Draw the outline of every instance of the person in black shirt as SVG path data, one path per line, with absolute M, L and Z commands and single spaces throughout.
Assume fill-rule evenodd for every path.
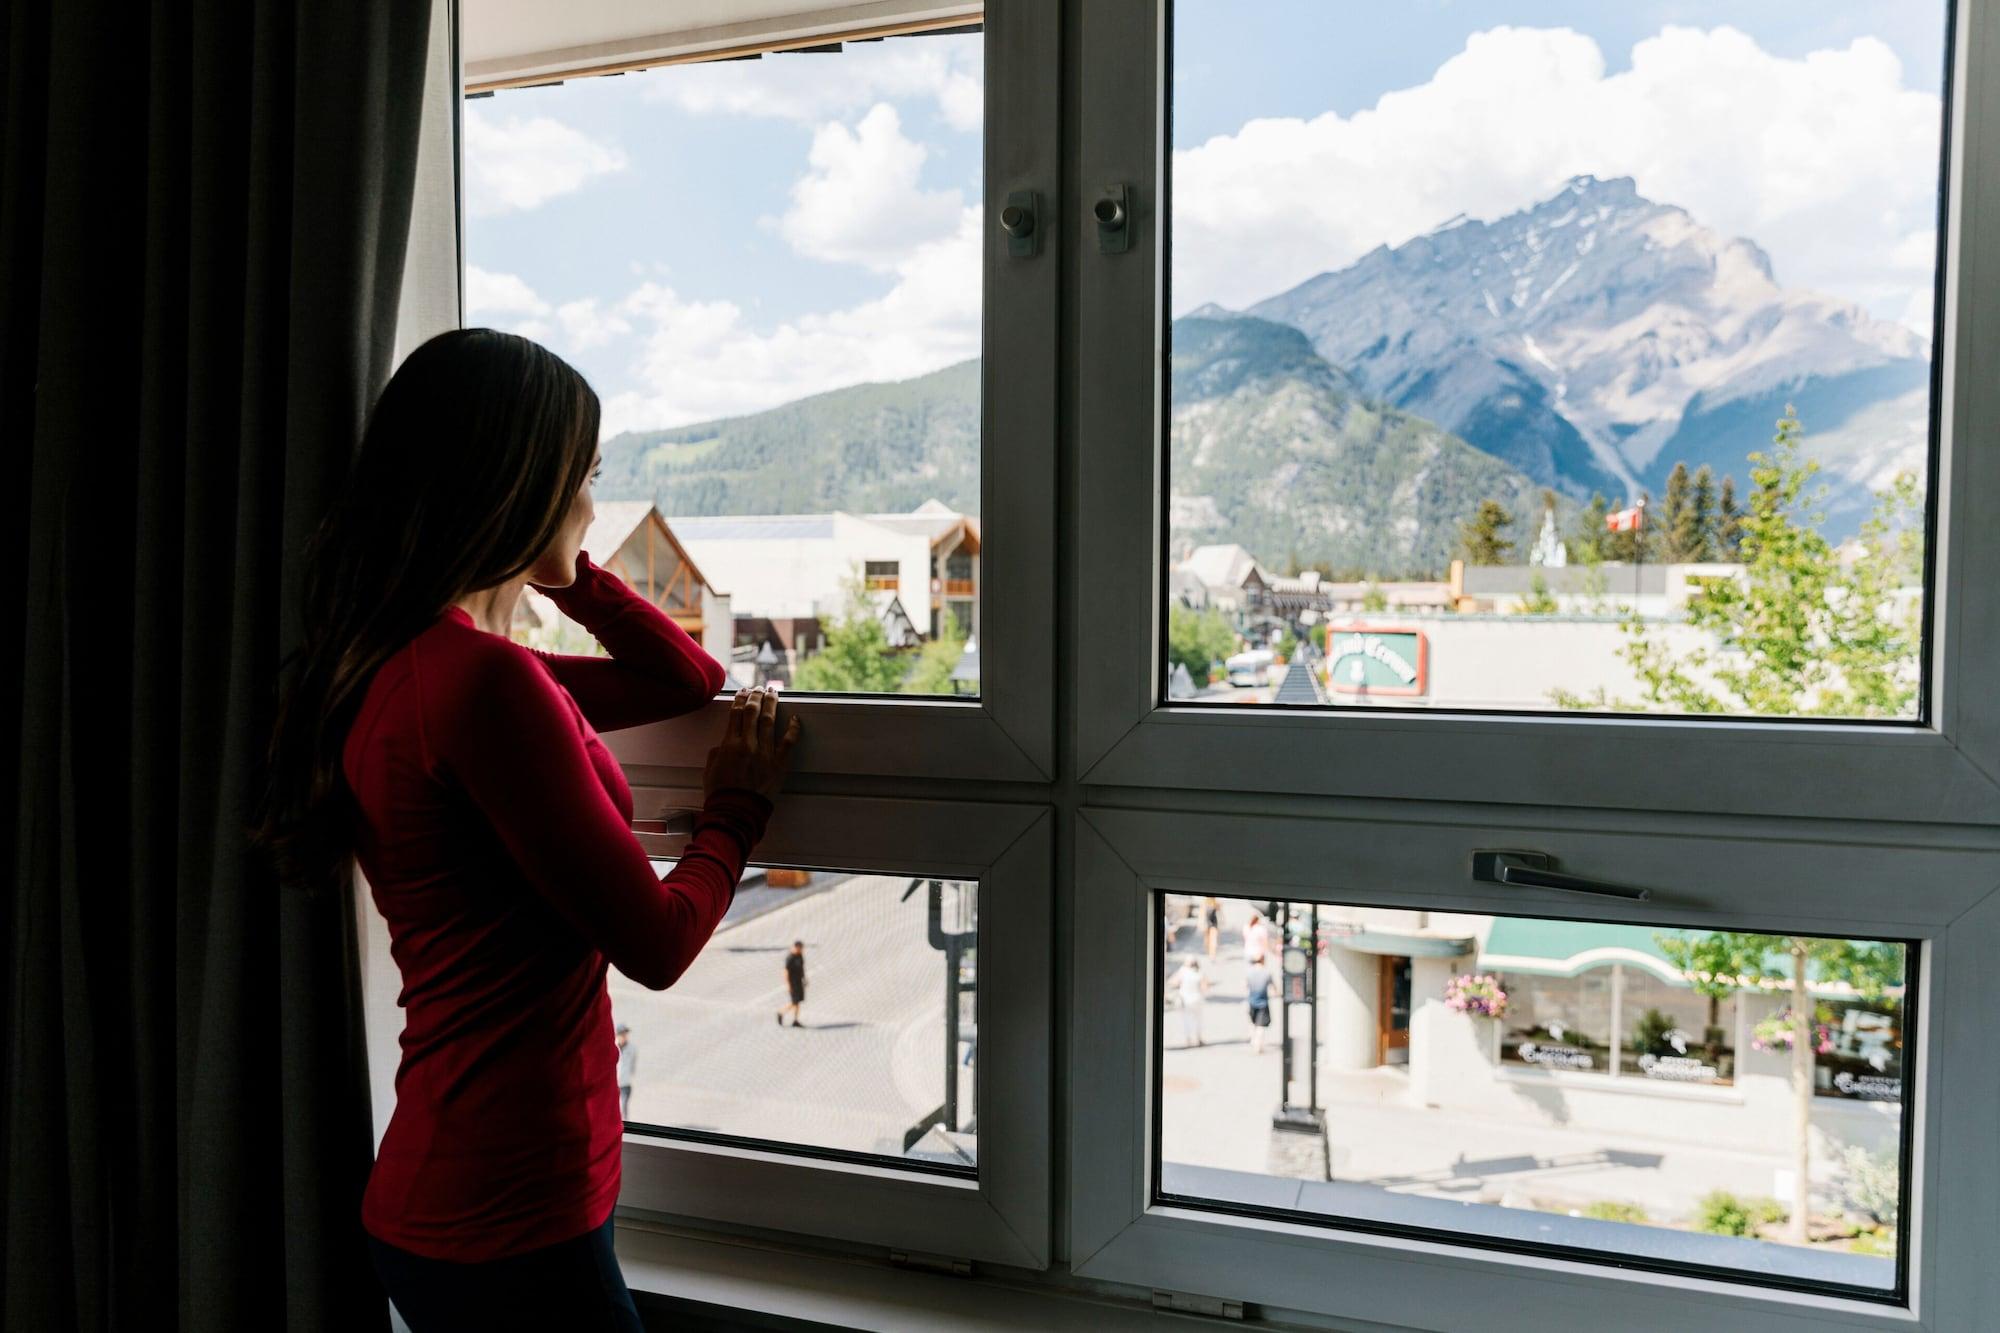
M 791 1014 L 793 1027 L 803 1026 L 800 1015 L 801 1007 L 805 997 L 805 963 L 803 940 L 795 940 L 791 949 L 785 956 L 784 967 L 789 1000 L 788 1004 L 777 1011 L 776 1020 L 782 1027 L 787 1011 Z

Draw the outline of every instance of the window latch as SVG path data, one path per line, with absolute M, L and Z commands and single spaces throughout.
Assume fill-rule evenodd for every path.
M 1131 235 L 1128 185 L 1121 183 L 1108 185 L 1093 207 L 1093 215 L 1097 225 L 1100 252 L 1108 254 L 1126 253 L 1130 247 Z
M 1546 853 L 1527 851 L 1489 851 L 1474 851 L 1472 862 L 1472 878 L 1478 882 L 1588 894 L 1643 901 L 1650 897 L 1650 889 L 1622 886 L 1556 871 L 1557 859 Z
M 1040 236 L 1038 194 L 1033 191 L 1014 191 L 1008 195 L 1006 204 L 1000 212 L 1000 224 L 1008 239 L 1008 251 L 1011 258 L 1032 257 L 1038 253 Z

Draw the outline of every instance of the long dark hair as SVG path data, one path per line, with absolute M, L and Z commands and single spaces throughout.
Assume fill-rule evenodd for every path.
M 279 709 L 269 754 L 266 793 L 252 837 L 273 854 L 283 879 L 315 888 L 332 883 L 351 857 L 353 811 L 342 769 L 342 751 L 348 731 L 376 669 L 463 595 L 500 585 L 526 571 L 553 542 L 595 459 L 600 413 L 598 397 L 574 368 L 533 341 L 486 328 L 441 333 L 409 355 L 374 405 L 348 482 L 309 546 L 303 592 L 305 638 Z

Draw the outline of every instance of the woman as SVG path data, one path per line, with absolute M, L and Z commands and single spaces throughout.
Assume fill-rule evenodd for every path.
M 623 1131 L 606 963 L 653 990 L 672 985 L 716 928 L 767 818 L 799 729 L 796 717 L 780 732 L 774 693 L 739 692 L 706 770 L 706 804 L 674 871 L 660 879 L 630 830 L 631 792 L 597 734 L 699 709 L 725 682 L 724 670 L 658 610 L 580 550 L 590 520 L 600 406 L 574 369 L 529 340 L 477 328 L 444 334 L 413 352 L 374 408 L 347 488 L 315 539 L 305 576 L 306 643 L 274 737 L 267 803 L 258 833 L 290 881 L 325 886 L 358 864 L 389 927 L 406 1013 L 394 1110 L 361 1209 L 379 1275 L 414 1333 L 461 1328 L 640 1329 L 610 1243 Z M 597 637 L 611 658 L 534 654 L 506 638 L 517 599 L 530 583 Z

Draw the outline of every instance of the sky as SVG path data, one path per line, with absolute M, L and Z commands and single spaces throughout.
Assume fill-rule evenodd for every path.
M 1635 176 L 1642 194 L 1688 208 L 1699 222 L 1762 244 L 1785 285 L 1817 288 L 1929 333 L 1944 29 L 1942 0 L 1403 0 L 1394 5 L 1182 0 L 1176 5 L 1173 109 L 1175 312 L 1212 300 L 1240 307 L 1463 213 L 1491 219 L 1536 202 L 1576 173 Z M 963 34 L 855 44 L 838 54 L 786 54 L 504 92 L 466 104 L 467 318 L 539 338 L 580 367 L 606 400 L 605 435 L 750 412 L 851 383 L 909 378 L 978 354 L 982 38 Z

